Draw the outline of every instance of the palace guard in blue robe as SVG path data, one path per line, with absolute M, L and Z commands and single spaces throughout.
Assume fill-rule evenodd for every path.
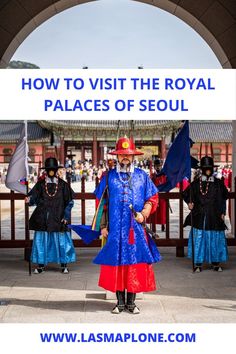
M 147 217 L 156 210 L 158 200 L 157 189 L 146 172 L 141 169 L 134 167 L 133 160 L 135 155 L 143 155 L 140 151 L 136 150 L 133 140 L 124 137 L 117 140 L 116 149 L 110 154 L 117 155 L 118 160 L 116 167 L 110 171 L 102 179 L 95 192 L 97 199 L 105 198 L 105 206 L 100 225 L 101 229 L 101 234 L 108 240 L 105 245 L 94 259 L 94 263 L 101 265 L 99 285 L 105 289 L 116 293 L 117 299 L 117 305 L 113 308 L 112 313 L 119 314 L 125 310 L 130 313 L 137 315 L 140 311 L 135 302 L 136 293 L 152 291 L 156 289 L 155 279 L 152 264 L 160 260 L 160 255 L 154 241 L 146 231 L 144 225 Z M 131 209 L 131 205 L 136 212 L 135 215 Z

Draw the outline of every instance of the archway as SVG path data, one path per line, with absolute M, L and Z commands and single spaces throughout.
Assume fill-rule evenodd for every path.
M 135 0 L 140 2 L 152 5 L 169 12 L 182 20 L 194 29 L 207 43 L 213 51 L 221 64 L 223 68 L 236 68 L 236 48 L 235 44 L 236 26 L 236 3 L 231 0 L 201 0 L 197 1 L 191 0 Z M 96 0 L 45 0 L 41 1 L 23 0 L 4 0 L 0 6 L 0 67 L 6 67 L 13 54 L 27 36 L 37 28 L 41 24 L 53 16 L 64 10 L 77 5 L 90 2 Z

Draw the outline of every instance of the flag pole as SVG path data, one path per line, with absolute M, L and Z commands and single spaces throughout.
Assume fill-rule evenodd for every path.
M 190 215 L 191 221 L 191 228 L 190 235 L 192 243 L 192 248 L 191 246 L 192 254 L 192 270 L 194 274 L 195 271 L 195 251 L 194 253 L 195 249 L 194 245 L 193 228 L 193 221 L 192 208 L 191 211 Z M 190 202 L 192 205 L 192 191 L 191 182 L 190 185 Z
M 26 194 L 28 198 L 29 190 L 29 182 L 28 177 L 29 173 L 28 168 L 28 143 L 27 136 L 28 138 L 27 125 L 27 120 L 24 121 L 25 127 L 25 132 L 26 146 L 26 150 L 27 150 L 25 155 L 26 155 L 25 161 L 26 173 Z M 29 222 L 29 206 L 27 202 L 25 206 L 26 208 L 26 213 L 25 217 L 26 219 L 25 223 L 26 229 L 26 233 L 27 245 L 28 251 L 32 250 L 31 249 L 30 239 Z M 27 251 L 28 259 L 28 269 L 29 275 L 30 277 L 32 273 L 31 260 L 31 252 L 29 252 L 29 255 Z
M 28 247 L 27 247 L 29 251 L 32 249 L 31 248 L 30 240 L 29 223 L 29 206 L 27 202 L 26 207 L 26 218 L 27 216 L 26 224 L 26 237 L 28 241 L 27 243 Z M 30 277 L 32 273 L 31 260 L 31 253 L 30 251 L 28 255 L 28 265 L 29 275 Z M 26 191 L 28 197 L 29 189 L 29 185 L 28 180 L 27 178 L 26 185 Z
M 190 214 L 191 230 L 191 234 L 192 248 L 191 246 L 192 250 L 192 271 L 194 274 L 195 270 L 195 249 L 194 245 L 193 228 L 193 215 L 192 210 L 194 209 L 192 209 Z M 192 205 L 192 192 L 191 179 L 191 175 L 190 177 L 190 202 Z M 189 149 L 191 148 L 191 144 L 189 141 Z

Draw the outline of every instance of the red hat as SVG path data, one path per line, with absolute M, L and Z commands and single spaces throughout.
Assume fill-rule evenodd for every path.
M 136 151 L 135 145 L 132 138 L 130 139 L 126 137 L 122 137 L 121 139 L 120 137 L 116 144 L 116 149 L 110 152 L 109 153 L 109 154 L 114 155 L 143 155 L 143 153 L 137 150 Z

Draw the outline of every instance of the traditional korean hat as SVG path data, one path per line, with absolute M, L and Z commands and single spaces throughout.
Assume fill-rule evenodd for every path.
M 203 168 L 210 168 L 217 167 L 214 165 L 214 161 L 212 157 L 209 156 L 205 156 L 201 158 L 200 162 L 200 166 L 201 170 Z
M 53 157 L 50 157 L 46 159 L 45 162 L 45 166 L 44 166 L 40 169 L 44 169 L 48 170 L 53 169 L 51 170 L 56 170 L 60 168 L 65 167 L 60 165 L 59 167 L 57 159 Z
M 114 155 L 136 155 L 143 155 L 143 153 L 137 150 L 136 149 L 135 145 L 132 138 L 122 137 L 117 141 L 116 145 L 116 149 L 110 152 L 109 153 L 109 154 Z

